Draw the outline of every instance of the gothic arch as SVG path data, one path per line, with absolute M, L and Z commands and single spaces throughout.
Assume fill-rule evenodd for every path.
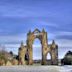
M 25 53 L 28 53 L 29 57 L 27 62 L 29 62 L 26 64 L 32 65 L 33 63 L 33 46 L 32 46 L 35 39 L 38 38 L 40 41 L 42 48 L 42 63 L 40 64 L 45 65 L 46 65 L 47 61 L 46 63 L 47 55 L 49 52 L 51 56 L 51 64 L 56 65 L 58 65 L 58 46 L 55 44 L 54 39 L 52 43 L 53 44 L 48 45 L 48 43 L 47 39 L 48 41 L 47 36 L 47 31 L 46 33 L 44 29 L 41 31 L 40 31 L 37 29 L 36 28 L 33 32 L 29 31 L 27 35 L 27 37 L 26 46 L 23 46 L 23 43 L 20 48 L 23 50 L 19 50 L 19 58 L 20 56 L 22 60 L 22 62 L 23 60 L 25 65 L 25 60 L 24 59 Z
M 34 39 L 34 41 L 32 47 L 33 48 L 33 61 L 35 60 L 42 60 L 42 46 L 40 40 L 38 38 Z M 33 63 L 35 63 L 33 62 Z M 40 62 L 40 63 L 42 63 Z
M 47 32 L 45 32 L 43 28 L 42 32 L 37 29 L 36 28 L 33 32 L 29 31 L 29 33 L 27 35 L 27 46 L 29 54 L 29 64 L 33 64 L 33 58 L 32 45 L 35 39 L 38 38 L 39 39 L 42 46 L 42 64 L 45 64 L 46 62 L 46 54 L 48 46 L 47 41 Z

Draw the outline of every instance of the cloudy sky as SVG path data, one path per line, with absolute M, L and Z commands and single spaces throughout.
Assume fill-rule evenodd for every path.
M 31 29 L 32 32 L 35 28 L 37 28 L 41 30 L 44 28 L 47 31 L 48 35 L 48 44 L 49 44 L 53 41 L 51 40 L 55 40 L 56 44 L 58 44 L 59 48 L 58 51 L 59 51 L 58 55 L 59 53 L 59 58 L 63 58 L 64 54 L 69 50 L 71 50 L 72 52 L 72 0 L 0 0 L 0 48 L 6 49 L 8 51 L 12 51 L 16 54 L 17 54 L 19 46 L 20 46 L 21 41 L 23 41 L 25 46 L 27 37 L 27 32 Z M 40 41 L 37 39 L 36 39 L 33 45 L 33 49 L 35 53 L 33 55 L 34 58 L 41 58 L 41 48 Z

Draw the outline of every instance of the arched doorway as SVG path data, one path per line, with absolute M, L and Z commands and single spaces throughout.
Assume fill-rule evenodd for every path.
M 42 56 L 42 47 L 39 39 L 36 38 L 33 43 L 33 63 L 36 64 L 41 64 Z
M 46 48 L 48 48 L 47 39 L 47 31 L 46 33 L 44 29 L 43 28 L 42 32 L 37 29 L 36 28 L 33 32 L 29 31 L 27 35 L 27 45 L 29 56 L 29 64 L 32 65 L 33 63 L 33 43 L 36 38 L 38 38 L 41 44 L 42 48 L 42 61 L 41 63 L 42 65 L 46 64 L 46 54 L 48 49 Z
M 47 55 L 47 60 L 51 60 L 51 56 L 49 52 Z
M 33 64 L 33 44 L 36 38 L 40 40 L 39 41 L 42 47 L 41 46 L 42 52 L 41 50 L 42 54 L 42 59 L 41 63 L 42 65 L 46 65 L 47 64 L 46 59 L 50 59 L 50 55 L 51 55 L 51 60 L 50 60 L 52 65 L 58 65 L 58 45 L 55 44 L 54 39 L 51 45 L 48 45 L 47 32 L 46 33 L 44 29 L 41 31 L 40 31 L 37 29 L 36 28 L 33 32 L 29 31 L 27 34 L 27 38 L 26 42 L 27 46 L 23 46 L 25 47 L 22 49 L 26 49 L 18 52 L 23 53 L 24 53 L 26 52 L 28 56 L 27 59 L 28 57 L 28 64 L 31 65 Z M 21 56 L 24 60 L 24 56 L 23 58 L 24 54 L 23 54 L 23 57 L 21 54 Z M 46 54 L 49 53 L 51 54 L 49 55 Z M 38 45 L 38 42 L 37 43 Z M 22 48 L 22 47 L 21 46 L 21 48 Z M 36 50 L 36 52 L 37 52 L 37 51 Z M 39 53 L 40 53 L 40 52 L 39 51 Z
M 51 54 L 49 52 L 47 55 L 47 59 L 46 57 L 47 61 L 47 65 L 51 65 Z

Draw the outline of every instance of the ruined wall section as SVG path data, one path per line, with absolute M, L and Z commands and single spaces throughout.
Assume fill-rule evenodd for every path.
M 19 49 L 18 56 L 19 54 L 19 64 L 24 65 L 26 64 L 25 58 L 26 50 L 27 52 L 27 47 L 22 44 L 24 43 L 22 43 Z
M 51 60 L 52 64 L 53 65 L 58 65 L 58 45 L 55 44 L 54 39 L 52 43 L 52 44 L 50 48 L 51 48 L 51 54 L 52 62 Z

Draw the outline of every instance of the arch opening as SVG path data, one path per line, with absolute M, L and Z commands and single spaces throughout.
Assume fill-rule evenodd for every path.
M 51 56 L 49 52 L 47 55 L 47 60 L 51 60 Z
M 32 45 L 33 49 L 33 62 L 36 63 L 40 63 L 42 59 L 42 47 L 39 39 L 37 38 L 36 38 L 33 43 L 33 47 Z
M 51 65 L 51 54 L 49 52 L 47 55 L 47 64 L 50 65 Z

